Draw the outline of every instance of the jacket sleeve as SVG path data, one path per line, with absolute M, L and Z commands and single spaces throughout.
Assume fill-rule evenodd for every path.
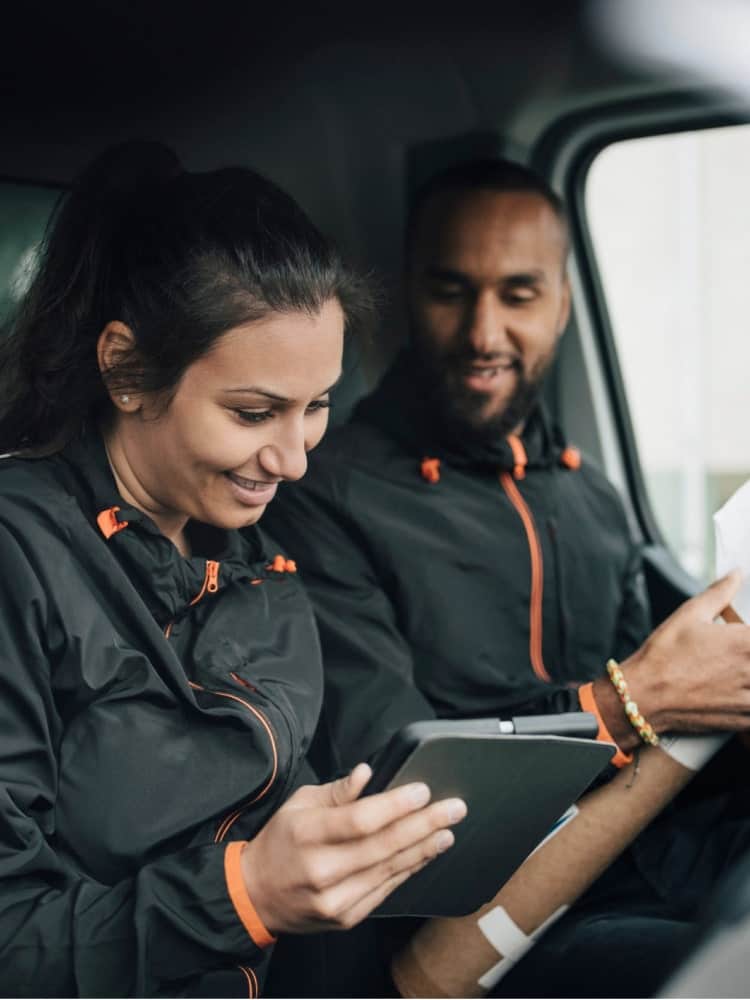
M 640 647 L 649 635 L 652 627 L 650 604 L 643 569 L 641 549 L 634 546 L 626 570 L 623 581 L 622 599 L 619 611 L 616 636 L 613 644 L 612 657 L 619 661 L 628 657 Z
M 384 581 L 379 576 L 365 540 L 342 495 L 346 468 L 342 464 L 317 460 L 302 482 L 286 487 L 268 508 L 263 524 L 296 562 L 314 607 L 321 640 L 325 673 L 324 705 L 310 761 L 324 780 L 363 760 L 371 760 L 396 730 L 411 722 L 434 718 L 436 712 L 414 684 L 412 652 L 398 624 L 398 613 Z
M 0 978 L 8 996 L 169 996 L 184 992 L 186 982 L 227 965 L 259 966 L 265 959 L 264 949 L 255 944 L 231 897 L 225 855 L 233 845 L 212 845 L 190 848 L 156 859 L 116 885 L 104 885 L 85 874 L 72 852 L 57 843 L 55 835 L 55 801 L 59 770 L 57 751 L 64 728 L 51 683 L 56 637 L 60 631 L 42 585 L 12 532 L 0 525 L 0 747 Z

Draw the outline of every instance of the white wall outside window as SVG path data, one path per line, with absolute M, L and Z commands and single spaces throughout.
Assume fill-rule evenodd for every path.
M 687 570 L 705 580 L 713 576 L 713 537 L 710 514 L 750 475 L 750 329 L 750 125 L 623 141 L 607 147 L 593 162 L 586 183 L 586 212 L 607 302 L 649 496 L 663 535 Z

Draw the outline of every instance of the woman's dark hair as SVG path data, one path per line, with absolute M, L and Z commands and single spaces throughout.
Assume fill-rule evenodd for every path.
M 349 329 L 373 309 L 366 282 L 345 266 L 336 250 L 288 195 L 249 168 L 227 168 L 205 173 L 185 172 L 173 152 L 159 143 L 135 142 L 112 148 L 96 159 L 81 175 L 53 213 L 42 248 L 37 273 L 0 346 L 0 452 L 47 453 L 61 448 L 86 422 L 107 412 L 110 391 L 162 391 L 167 404 L 184 372 L 228 329 L 275 312 L 303 311 L 316 314 L 329 299 L 339 300 Z M 117 319 L 132 329 L 137 346 L 101 376 L 95 347 L 104 326 Z

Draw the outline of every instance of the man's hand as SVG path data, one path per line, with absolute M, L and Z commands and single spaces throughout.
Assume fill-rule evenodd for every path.
M 256 911 L 271 933 L 350 928 L 363 919 L 397 886 L 453 844 L 454 838 L 448 827 L 463 819 L 467 808 L 461 799 L 450 799 L 428 805 L 430 794 L 426 785 L 415 784 L 359 799 L 371 773 L 369 766 L 360 763 L 346 778 L 320 786 L 304 786 L 294 793 L 243 851 L 242 864 L 247 889 Z
M 733 571 L 684 604 L 657 628 L 638 651 L 621 664 L 632 699 L 656 732 L 750 731 L 750 627 L 743 624 L 723 624 L 714 620 L 729 606 L 741 583 L 741 574 Z M 616 692 L 606 676 L 594 682 L 594 695 L 605 722 L 622 749 L 629 750 L 640 741 L 626 717 Z

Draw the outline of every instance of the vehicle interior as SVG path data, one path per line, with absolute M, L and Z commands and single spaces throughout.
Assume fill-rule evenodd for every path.
M 713 3 L 709 30 L 707 4 L 527 0 L 522 4 L 247 4 L 82 0 L 76 3 L 18 6 L 0 35 L 3 137 L 0 156 L 0 309 L 7 311 L 22 292 L 46 220 L 57 197 L 81 166 L 104 146 L 133 136 L 163 140 L 194 170 L 241 163 L 266 174 L 290 192 L 317 223 L 385 290 L 381 321 L 370 343 L 348 345 L 345 378 L 334 400 L 333 422 L 345 420 L 353 404 L 378 378 L 405 339 L 400 283 L 404 210 L 411 189 L 438 167 L 474 156 L 503 155 L 536 166 L 564 197 L 570 212 L 574 242 L 570 263 L 575 309 L 546 389 L 550 407 L 571 440 L 604 469 L 625 500 L 633 536 L 645 544 L 648 587 L 657 621 L 715 576 L 712 515 L 750 474 L 746 435 L 744 296 L 750 213 L 744 182 L 750 163 L 750 89 L 732 72 L 735 51 L 716 49 L 704 52 L 724 11 Z M 734 906 L 732 927 L 746 921 L 749 908 Z M 676 995 L 693 995 L 689 981 Z

